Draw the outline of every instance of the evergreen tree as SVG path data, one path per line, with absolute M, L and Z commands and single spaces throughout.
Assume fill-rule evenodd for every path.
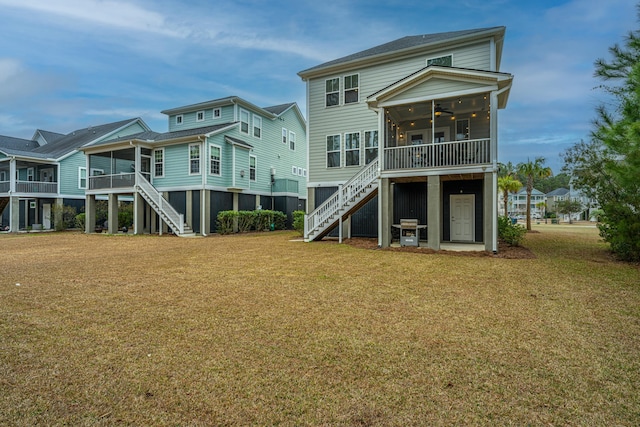
M 578 143 L 564 153 L 565 169 L 573 177 L 574 186 L 581 189 L 585 195 L 595 199 L 603 212 L 599 226 L 600 234 L 611 246 L 612 251 L 622 259 L 636 261 L 640 260 L 640 32 L 636 30 L 629 33 L 625 39 L 624 46 L 615 45 L 609 49 L 612 60 L 598 59 L 595 64 L 595 75 L 605 83 L 600 87 L 613 97 L 613 107 L 608 109 L 603 105 L 599 106 L 590 141 Z

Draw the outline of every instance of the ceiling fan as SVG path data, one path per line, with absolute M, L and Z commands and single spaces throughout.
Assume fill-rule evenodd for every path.
M 441 107 L 440 104 L 436 104 L 435 109 L 434 107 L 435 114 L 436 116 L 440 116 L 442 113 L 446 113 L 451 115 L 455 114 L 452 111 L 446 110 Z

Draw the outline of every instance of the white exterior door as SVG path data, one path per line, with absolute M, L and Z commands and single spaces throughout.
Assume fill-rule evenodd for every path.
M 42 207 L 43 208 L 42 213 L 42 223 L 43 229 L 51 229 L 51 205 L 49 204 L 43 204 Z
M 450 198 L 451 213 L 450 224 L 450 241 L 474 241 L 474 216 L 475 195 L 471 195 L 451 195 Z

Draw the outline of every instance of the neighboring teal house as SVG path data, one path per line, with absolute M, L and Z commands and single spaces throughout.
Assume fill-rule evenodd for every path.
M 85 156 L 79 149 L 99 142 L 149 130 L 146 124 L 138 118 L 79 129 L 66 134 L 37 130 L 31 140 L 0 136 L 0 222 L 3 228 L 9 227 L 9 231 L 16 232 L 23 229 L 33 228 L 52 229 L 52 205 L 65 205 L 75 207 L 78 213 L 84 208 L 85 192 L 88 177 Z
M 205 235 L 215 232 L 217 213 L 224 210 L 272 209 L 288 213 L 290 220 L 293 211 L 306 209 L 307 148 L 306 143 L 306 123 L 297 105 L 293 103 L 261 108 L 241 98 L 234 96 L 161 111 L 168 116 L 168 132 L 162 133 L 147 131 L 126 137 L 86 146 L 82 149 L 87 157 L 86 169 L 92 171 L 86 192 L 87 232 L 92 232 L 95 224 L 95 202 L 97 197 L 106 196 L 109 201 L 109 232 L 116 232 L 118 200 L 123 197 L 134 200 L 134 233 L 162 233 L 170 230 L 180 236 L 196 234 Z

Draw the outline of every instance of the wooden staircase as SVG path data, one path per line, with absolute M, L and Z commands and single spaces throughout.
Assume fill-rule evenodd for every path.
M 0 198 L 0 214 L 1 216 L 4 211 L 4 210 L 9 203 L 10 199 L 7 197 L 4 197 Z
M 177 236 L 184 237 L 194 237 L 195 233 L 184 221 L 184 215 L 178 213 L 173 207 L 142 174 L 136 171 L 136 191 L 141 195 L 160 217 L 173 231 Z
M 304 240 L 308 242 L 321 239 L 329 233 L 339 222 L 341 218 L 344 219 L 359 209 L 377 194 L 379 173 L 379 160 L 376 158 L 344 184 L 340 185 L 338 190 L 313 211 L 305 216 L 305 221 Z

